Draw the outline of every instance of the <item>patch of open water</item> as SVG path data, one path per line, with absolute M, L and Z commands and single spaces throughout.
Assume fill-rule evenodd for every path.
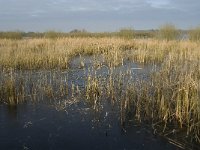
M 131 120 L 123 126 L 120 123 L 120 115 L 117 107 L 113 105 L 106 99 L 101 102 L 101 111 L 95 111 L 84 99 L 84 97 L 80 97 L 78 101 L 73 100 L 71 94 L 70 94 L 64 98 L 69 105 L 63 108 L 61 103 L 60 105 L 55 105 L 48 101 L 46 96 L 42 101 L 32 102 L 27 99 L 27 101 L 16 106 L 10 106 L 3 104 L 0 105 L 0 149 L 12 149 L 19 150 L 24 149 L 28 150 L 41 149 L 68 149 L 72 150 L 85 149 L 97 149 L 134 150 L 143 150 L 178 149 L 175 145 L 169 144 L 166 140 L 154 135 L 150 127 L 143 124 L 138 124 L 136 120 Z M 80 86 L 84 89 L 86 78 L 88 75 L 106 78 L 110 73 L 110 69 L 103 63 L 102 58 L 98 58 L 100 60 L 93 60 L 97 58 L 83 57 L 77 57 L 72 61 L 68 70 L 64 71 L 45 71 L 45 70 L 37 72 L 21 72 L 20 76 L 26 84 L 26 88 L 27 92 L 30 92 L 31 81 L 35 82 L 36 85 L 48 83 L 53 85 L 56 90 L 61 82 L 67 83 L 71 88 L 72 84 Z M 120 73 L 125 74 L 129 70 L 133 80 L 144 78 L 144 79 L 148 78 L 149 72 L 154 68 L 133 63 L 126 61 L 123 65 L 112 70 L 113 75 L 117 77 Z M 94 69 L 94 61 L 102 63 L 102 67 L 98 69 Z M 13 75 L 18 83 L 19 72 L 14 72 Z M 84 66 L 79 66 L 83 60 Z M 4 80 L 5 76 L 1 76 L 1 80 Z M 124 79 L 123 82 L 131 82 Z M 67 102 L 74 101 L 71 103 Z

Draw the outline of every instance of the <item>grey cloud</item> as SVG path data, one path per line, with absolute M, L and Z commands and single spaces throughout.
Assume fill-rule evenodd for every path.
M 7 30 L 17 28 L 27 30 L 46 30 L 52 28 L 62 30 L 69 30 L 73 28 L 85 28 L 89 30 L 96 31 L 101 31 L 114 30 L 118 28 L 128 26 L 128 27 L 132 26 L 139 29 L 144 28 L 155 28 L 164 23 L 169 22 L 176 24 L 180 27 L 184 28 L 200 24 L 199 23 L 198 20 L 200 13 L 199 11 L 200 7 L 200 0 L 0 0 L 0 30 Z

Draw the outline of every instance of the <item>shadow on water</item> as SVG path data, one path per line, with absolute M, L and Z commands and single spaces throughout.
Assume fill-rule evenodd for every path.
M 116 112 L 110 108 L 110 110 L 99 112 L 93 112 L 89 107 L 72 106 L 65 111 L 56 111 L 53 107 L 42 104 L 37 104 L 35 105 L 27 105 L 27 109 L 21 110 L 17 109 L 15 112 L 17 117 L 15 119 L 11 118 L 9 110 L 4 108 L 4 113 L 6 119 L 1 120 L 1 132 L 0 141 L 1 149 L 176 149 L 175 147 L 167 143 L 167 141 L 160 139 L 151 133 L 151 132 L 147 127 L 139 125 L 132 123 L 123 128 L 120 126 L 118 116 Z M 23 104 L 19 107 L 24 107 Z
M 85 97 L 80 93 L 78 97 L 76 97 L 77 93 L 73 95 L 72 90 L 69 90 L 67 95 L 59 98 L 55 98 L 55 95 L 50 98 L 42 95 L 41 89 L 36 92 L 40 97 L 37 99 L 44 99 L 41 101 L 29 101 L 32 100 L 31 96 L 26 97 L 26 102 L 11 107 L 4 104 L 0 104 L 0 149 L 27 149 L 42 149 L 96 149 L 143 150 L 178 149 L 176 146 L 169 144 L 166 140 L 154 135 L 151 129 L 148 125 L 138 123 L 133 118 L 123 125 L 120 122 L 119 104 L 112 104 L 107 97 L 103 98 L 98 105 L 99 109 L 95 110 L 85 101 Z M 88 75 L 104 78 L 108 77 L 110 73 L 110 69 L 105 65 L 102 57 L 97 58 L 87 56 L 83 58 L 77 57 L 71 62 L 69 70 L 63 71 L 52 71 L 30 72 L 32 73 L 25 72 L 20 75 L 24 80 L 27 95 L 29 95 L 33 91 L 31 87 L 45 84 L 49 84 L 53 85 L 54 90 L 58 89 L 61 83 L 70 89 L 74 86 L 79 86 L 80 90 L 85 88 L 86 80 Z M 140 65 L 126 61 L 123 66 L 116 67 L 113 71 L 113 75 L 118 76 L 120 72 L 122 74 L 129 70 L 134 81 L 138 78 L 148 78 L 149 72 L 153 69 L 148 66 L 141 66 Z M 101 68 L 94 69 L 94 63 L 101 63 L 96 66 L 101 65 Z M 122 82 L 127 83 L 126 79 Z M 55 99 L 52 101 L 48 100 L 50 99 Z M 16 79 L 18 75 L 16 72 Z M 32 81 L 35 83 L 30 83 Z
M 6 109 L 7 109 L 8 117 L 14 120 L 17 120 L 17 105 L 10 106 L 8 105 Z

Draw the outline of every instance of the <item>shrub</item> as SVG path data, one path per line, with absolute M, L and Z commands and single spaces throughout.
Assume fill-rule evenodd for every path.
M 129 28 L 125 28 L 121 29 L 118 33 L 118 36 L 126 39 L 131 39 L 135 37 L 135 33 L 133 29 Z
M 193 41 L 199 41 L 200 39 L 200 26 L 198 27 L 197 27 L 189 31 L 189 39 Z
M 176 40 L 178 38 L 179 34 L 179 33 L 175 26 L 171 24 L 166 24 L 162 26 L 161 26 L 159 30 L 158 31 L 158 35 L 156 36 L 160 39 L 171 40 Z
M 23 32 L 15 31 L 10 31 L 6 32 L 0 32 L 0 38 L 5 39 L 22 39 L 23 37 Z
M 57 38 L 62 36 L 63 35 L 59 32 L 55 32 L 57 31 L 49 30 L 51 31 L 47 31 L 44 33 L 44 37 L 47 38 Z

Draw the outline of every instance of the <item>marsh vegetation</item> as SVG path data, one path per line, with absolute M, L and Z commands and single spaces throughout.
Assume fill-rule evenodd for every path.
M 133 33 L 130 34 L 129 30 L 121 30 L 121 36 L 127 38 L 115 37 L 103 37 L 99 38 L 91 37 L 74 37 L 39 38 L 35 39 L 0 39 L 0 99 L 1 105 L 17 106 L 23 103 L 42 103 L 47 101 L 59 111 L 67 111 L 69 106 L 79 103 L 86 103 L 96 113 L 100 113 L 106 106 L 103 104 L 107 103 L 116 108 L 116 112 L 119 117 L 118 121 L 123 129 L 130 120 L 135 120 L 139 123 L 149 124 L 155 133 L 166 138 L 172 143 L 180 148 L 194 148 L 200 144 L 200 52 L 200 44 L 197 38 L 196 34 L 191 33 L 194 40 L 176 40 L 177 30 L 172 26 L 166 26 L 161 29 L 159 35 L 167 35 L 161 39 L 135 39 Z

